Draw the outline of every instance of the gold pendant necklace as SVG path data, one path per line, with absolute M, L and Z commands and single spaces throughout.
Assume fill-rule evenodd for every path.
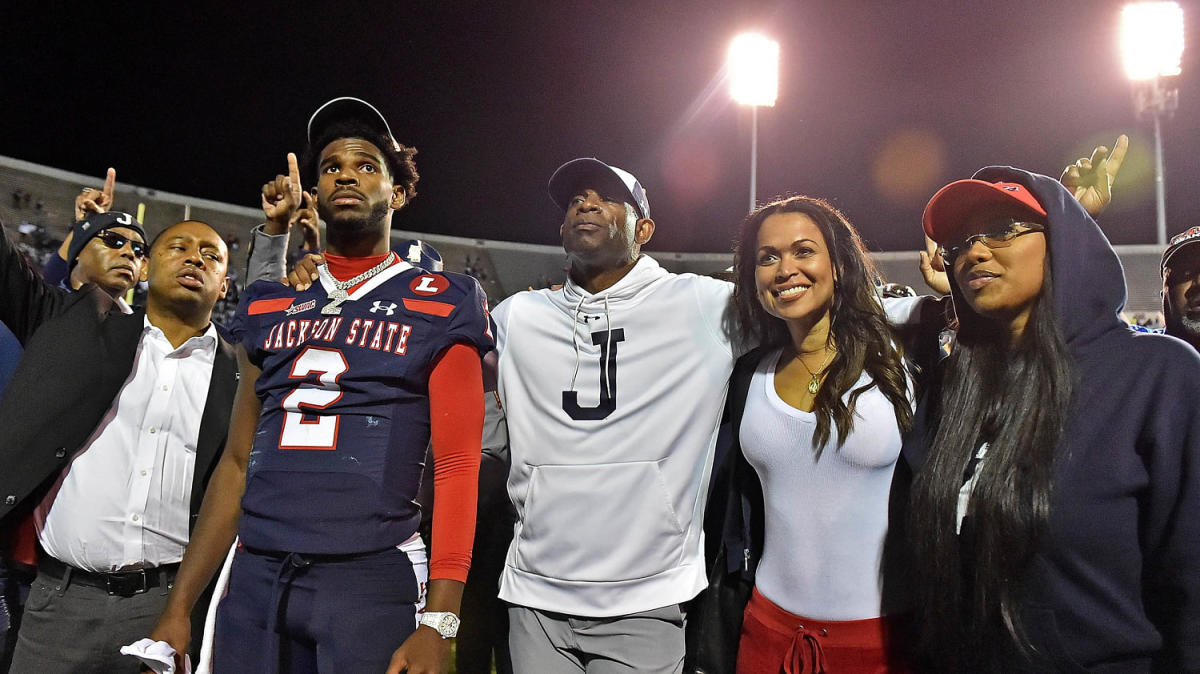
M 816 372 L 812 371 L 803 360 L 798 350 L 795 350 L 795 357 L 801 364 L 811 377 L 809 384 L 806 386 L 809 393 L 815 396 L 819 390 L 821 385 L 820 376 L 824 373 L 824 369 L 834 352 L 826 345 L 825 350 L 827 353 L 826 357 Z

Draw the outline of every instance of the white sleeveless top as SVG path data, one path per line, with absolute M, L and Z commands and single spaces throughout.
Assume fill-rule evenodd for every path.
M 781 351 L 776 350 L 765 355 L 752 378 L 739 435 L 743 453 L 759 475 L 765 500 L 765 545 L 755 582 L 760 593 L 787 611 L 813 619 L 834 621 L 876 618 L 884 614 L 881 604 L 881 565 L 884 540 L 888 525 L 888 502 L 892 479 L 902 443 L 892 404 L 875 386 L 857 397 L 852 433 L 839 448 L 836 427 L 818 460 L 813 443 L 817 415 L 788 406 L 775 391 L 774 378 Z M 872 380 L 865 372 L 852 390 Z

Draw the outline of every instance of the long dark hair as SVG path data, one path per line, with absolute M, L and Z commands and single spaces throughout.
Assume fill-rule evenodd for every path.
M 939 394 L 934 397 L 932 440 L 925 463 L 913 481 L 909 519 L 910 544 L 922 577 L 915 594 L 920 646 L 940 671 L 1000 671 L 1012 657 L 1037 658 L 1026 635 L 1019 609 L 1022 600 L 1020 578 L 1048 524 L 1052 468 L 1072 392 L 1072 373 L 1069 355 L 1054 313 L 1050 257 L 1047 253 L 1042 287 L 1020 340 L 1012 344 L 1008 329 L 977 314 L 962 301 L 955 301 L 961 325 L 951 354 L 944 363 Z M 984 460 L 979 463 L 962 536 L 956 534 L 958 496 L 973 457 L 983 442 L 990 443 Z
M 778 213 L 798 213 L 810 217 L 824 236 L 836 277 L 829 333 L 838 351 L 828 366 L 826 380 L 813 401 L 817 421 L 814 438 L 818 453 L 826 446 L 831 433 L 831 425 L 836 427 L 840 445 L 852 430 L 855 401 L 874 384 L 894 406 L 898 426 L 903 433 L 912 425 L 912 408 L 908 397 L 902 357 L 893 332 L 886 319 L 874 282 L 877 272 L 857 232 L 844 215 L 824 200 L 805 196 L 793 196 L 761 206 L 749 214 L 742 224 L 735 246 L 735 318 L 742 335 L 767 347 L 790 344 L 791 338 L 784 321 L 770 315 L 762 307 L 757 297 L 755 278 L 759 230 L 766 218 Z M 852 391 L 847 405 L 841 397 L 857 383 L 864 370 L 874 382 Z

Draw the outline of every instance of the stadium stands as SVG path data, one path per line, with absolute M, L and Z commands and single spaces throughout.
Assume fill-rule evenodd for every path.
M 393 241 L 421 238 L 439 249 L 448 271 L 468 271 L 479 280 L 493 305 L 511 293 L 531 287 L 540 288 L 564 281 L 566 261 L 561 247 L 457 237 L 393 230 Z M 0 217 L 11 230 L 25 223 L 44 227 L 50 239 L 61 242 L 73 218 L 73 201 L 81 186 L 97 186 L 101 179 L 0 156 Z M 263 219 L 260 209 L 174 194 L 118 182 L 115 197 L 115 208 L 135 213 L 139 203 L 145 204 L 145 227 L 151 237 L 167 226 L 187 217 L 208 222 L 233 244 L 231 269 L 244 273 L 249 230 Z M 1127 313 L 1137 316 L 1152 315 L 1161 310 L 1159 264 L 1161 250 L 1155 245 L 1116 246 L 1126 273 L 1128 288 Z M 647 250 L 670 271 L 718 275 L 732 263 L 732 255 L 724 251 L 709 253 L 676 253 Z M 886 279 L 925 291 L 917 266 L 917 251 L 876 252 L 872 255 Z M 29 193 L 29 205 L 14 206 L 13 192 Z

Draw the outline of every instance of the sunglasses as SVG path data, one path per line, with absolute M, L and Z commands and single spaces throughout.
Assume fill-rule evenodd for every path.
M 958 256 L 967 250 L 977 241 L 990 249 L 1004 248 L 1010 246 L 1013 240 L 1022 235 L 1034 232 L 1044 232 L 1046 228 L 1042 224 L 1026 222 L 1011 222 L 998 232 L 976 234 L 969 236 L 955 244 L 941 247 L 940 252 L 944 262 L 948 265 L 952 265 Z
M 140 259 L 145 259 L 147 255 L 147 247 L 145 243 L 128 238 L 110 230 L 104 230 L 95 235 L 95 238 L 99 239 L 109 248 L 116 250 L 123 248 L 127 242 L 128 243 L 134 256 Z

